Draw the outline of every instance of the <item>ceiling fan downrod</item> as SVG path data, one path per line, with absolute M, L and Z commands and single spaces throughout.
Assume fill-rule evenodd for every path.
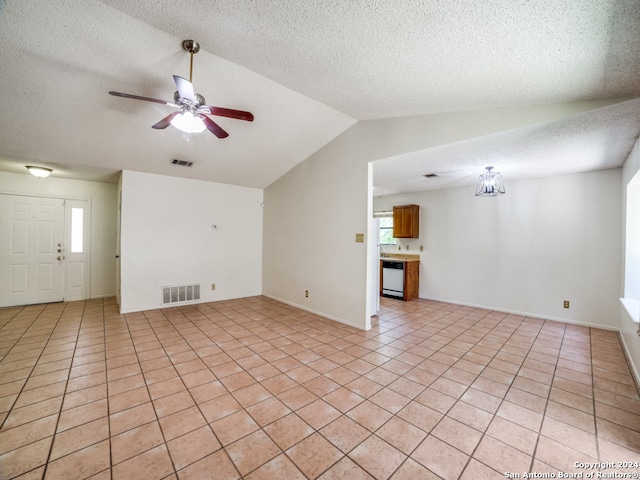
M 182 44 L 184 50 L 190 53 L 190 72 L 189 81 L 192 82 L 193 64 L 193 55 L 199 52 L 200 48 L 199 43 L 193 40 L 184 40 Z

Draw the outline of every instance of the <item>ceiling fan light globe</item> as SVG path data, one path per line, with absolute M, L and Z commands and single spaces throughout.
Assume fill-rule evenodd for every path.
M 176 128 L 185 133 L 199 133 L 203 132 L 206 128 L 205 124 L 199 116 L 194 116 L 191 112 L 187 111 L 175 116 L 170 123 Z

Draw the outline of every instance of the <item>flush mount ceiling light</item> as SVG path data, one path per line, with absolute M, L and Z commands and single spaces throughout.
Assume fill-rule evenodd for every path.
M 30 173 L 35 176 L 41 178 L 48 177 L 52 171 L 51 169 L 45 167 L 31 166 L 26 166 Z
M 475 196 L 496 196 L 504 194 L 505 190 L 500 172 L 493 172 L 493 167 L 488 165 L 486 173 L 480 175 Z

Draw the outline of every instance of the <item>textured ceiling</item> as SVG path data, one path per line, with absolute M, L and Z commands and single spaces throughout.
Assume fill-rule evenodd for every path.
M 474 185 L 487 166 L 493 166 L 496 172 L 501 172 L 505 182 L 521 179 L 582 172 L 620 167 L 629 154 L 640 131 L 640 99 L 635 99 L 576 115 L 567 119 L 520 128 L 396 156 L 374 162 L 374 196 Z M 424 177 L 428 174 L 436 174 L 436 177 Z
M 360 120 L 432 113 L 567 102 L 587 99 L 640 94 L 639 58 L 640 46 L 640 7 L 637 0 L 382 0 L 256 0 L 173 0 L 158 7 L 158 1 L 103 0 L 107 4 L 178 38 L 194 34 L 208 50 Z
M 108 179 L 111 172 L 126 169 L 187 177 L 264 188 L 359 120 L 510 107 L 525 107 L 603 98 L 640 96 L 640 3 L 636 0 L 396 0 L 392 1 L 350 0 L 174 0 L 170 1 L 88 0 L 84 1 L 0 0 L 0 83 L 4 91 L 0 120 L 0 170 L 22 171 L 26 162 L 51 165 L 58 177 Z M 636 104 L 497 134 L 377 162 L 374 167 L 376 194 L 453 186 L 473 179 L 419 185 L 414 177 L 430 171 L 475 171 L 502 158 L 506 173 L 512 160 L 516 179 L 519 175 L 567 173 L 620 166 L 640 130 Z M 179 44 L 186 38 L 195 38 L 203 47 L 194 60 L 194 85 L 210 104 L 253 111 L 256 121 L 248 123 L 222 118 L 218 121 L 231 135 L 222 141 L 208 135 L 193 135 L 187 140 L 175 129 L 155 131 L 149 127 L 172 110 L 165 106 L 107 96 L 112 90 L 170 100 L 175 90 L 171 75 L 188 76 L 189 59 Z M 169 162 L 175 157 L 195 162 L 191 169 L 172 167 Z M 398 160 L 396 169 L 387 165 Z

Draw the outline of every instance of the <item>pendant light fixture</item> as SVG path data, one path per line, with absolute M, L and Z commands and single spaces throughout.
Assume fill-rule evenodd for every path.
M 504 194 L 505 192 L 504 186 L 500 172 L 493 172 L 493 166 L 487 166 L 486 168 L 487 172 L 480 175 L 475 196 L 496 196 Z

